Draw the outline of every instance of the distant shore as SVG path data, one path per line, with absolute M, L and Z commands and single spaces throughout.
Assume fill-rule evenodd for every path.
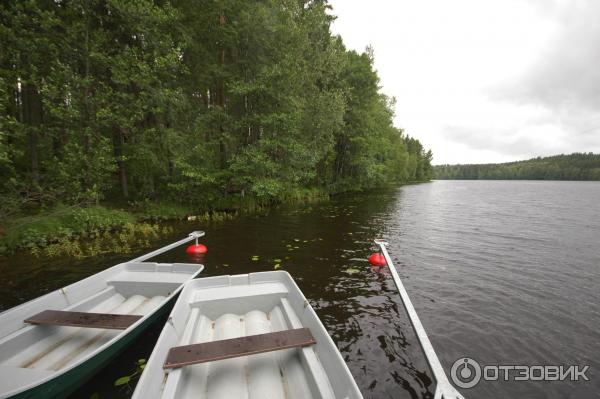
M 574 153 L 567 155 L 559 155 L 543 158 L 539 157 L 523 161 L 494 164 L 435 165 L 433 167 L 434 179 L 447 180 L 563 180 L 586 181 L 600 181 L 600 154 L 586 153 Z

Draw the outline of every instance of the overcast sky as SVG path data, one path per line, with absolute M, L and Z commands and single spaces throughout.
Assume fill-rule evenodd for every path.
M 438 0 L 330 0 L 337 18 L 332 27 L 334 33 L 340 34 L 348 48 L 362 52 L 369 43 L 375 49 L 375 66 L 379 73 L 383 92 L 397 99 L 395 124 L 433 150 L 435 164 L 501 162 L 562 153 L 600 151 L 600 0 Z

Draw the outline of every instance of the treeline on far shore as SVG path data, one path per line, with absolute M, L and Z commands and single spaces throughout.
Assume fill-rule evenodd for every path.
M 596 180 L 600 180 L 600 154 L 595 154 L 591 153 L 575 153 L 567 155 L 562 154 L 548 157 L 539 157 L 528 160 L 515 162 L 494 164 L 438 165 L 434 166 L 434 178 L 439 179 L 474 180 Z

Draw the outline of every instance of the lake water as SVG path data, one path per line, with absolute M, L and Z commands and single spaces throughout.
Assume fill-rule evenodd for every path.
M 464 181 L 438 181 L 365 195 L 353 195 L 310 206 L 279 208 L 262 217 L 246 217 L 211 225 L 176 223 L 174 235 L 162 238 L 155 246 L 177 239 L 198 228 L 208 231 L 203 242 L 209 247 L 204 275 L 234 274 L 274 269 L 275 259 L 283 259 L 282 268 L 292 274 L 338 346 L 366 398 L 432 398 L 435 386 L 388 272 L 370 267 L 366 259 L 375 249 L 373 238 L 385 238 L 391 243 L 389 249 L 415 307 L 448 374 L 455 360 L 468 356 L 483 365 L 589 365 L 588 382 L 481 381 L 475 388 L 460 390 L 468 398 L 600 398 L 600 182 Z M 0 261 L 0 309 L 5 309 L 72 282 L 133 256 L 117 255 L 82 261 L 63 259 L 40 260 L 22 256 Z M 162 326 L 158 323 L 72 397 L 89 399 L 96 392 L 100 398 L 129 398 L 129 389 L 112 387 L 115 379 L 134 371 L 136 359 L 148 357 Z M 186 261 L 182 247 L 157 258 L 161 261 Z

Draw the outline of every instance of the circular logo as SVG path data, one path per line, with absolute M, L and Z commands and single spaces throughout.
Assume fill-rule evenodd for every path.
M 482 373 L 481 372 L 481 368 L 478 362 L 471 358 L 465 357 L 466 358 L 461 358 L 455 361 L 451 369 L 451 377 L 453 381 L 458 387 L 467 389 L 475 386 L 480 381 Z

